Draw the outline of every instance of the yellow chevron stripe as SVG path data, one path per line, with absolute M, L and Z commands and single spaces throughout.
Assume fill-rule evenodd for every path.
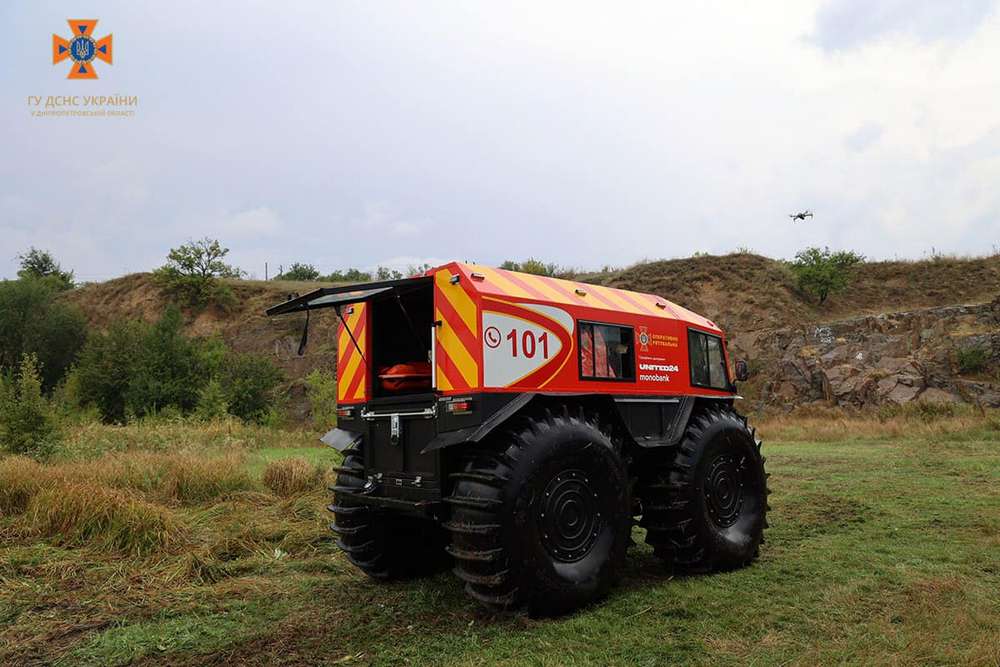
M 348 400 L 347 393 L 352 382 L 358 372 L 364 372 L 364 370 L 358 371 L 361 364 L 361 355 L 356 349 L 347 364 L 342 377 L 338 377 L 338 400 Z M 345 321 L 351 332 L 356 332 L 359 323 L 365 312 L 364 306 L 356 306 L 354 314 L 346 316 Z M 338 359 L 344 358 L 340 355 L 347 353 L 348 346 L 354 347 L 347 332 L 342 327 L 338 342 Z M 353 398 L 362 398 L 365 390 L 365 382 L 363 378 Z M 366 336 L 358 340 L 358 347 L 363 355 L 366 351 Z
M 449 382 L 445 373 L 441 370 L 440 366 L 436 369 L 437 379 L 437 389 L 444 391 L 448 391 L 453 389 L 453 387 L 450 382 Z
M 338 383 L 338 394 L 342 399 L 346 399 L 349 387 L 357 373 L 361 362 L 361 355 L 355 353 L 349 361 L 342 381 Z M 363 380 L 359 386 L 364 386 Z
M 641 314 L 645 315 L 650 314 L 649 311 L 639 309 L 634 305 L 625 300 L 616 294 L 615 290 L 603 286 L 591 285 L 590 288 L 609 301 L 617 305 L 625 312 L 635 314 Z
M 544 277 L 528 274 L 519 274 L 520 279 L 547 296 L 556 303 L 569 303 L 569 299 L 563 294 L 559 292 L 549 284 L 549 279 Z
M 349 327 L 351 332 L 355 332 L 364 312 L 364 306 L 355 306 L 355 312 L 345 317 L 345 321 Z M 353 345 L 347 332 L 342 325 L 338 337 L 338 359 L 341 359 L 346 352 L 348 345 Z M 363 350 L 364 341 L 358 341 Z
M 450 359 L 459 371 L 469 388 L 476 387 L 478 383 L 478 365 L 472 355 L 471 351 L 467 350 L 453 330 L 453 325 L 444 319 L 439 309 L 435 309 L 435 319 L 443 321 L 436 338 L 441 344 Z
M 476 305 L 460 285 L 450 285 L 450 271 L 442 270 L 435 273 L 435 282 L 441 295 L 447 299 L 471 332 L 475 337 L 478 333 Z
M 504 293 L 509 296 L 524 298 L 535 298 L 520 287 L 507 279 L 492 268 L 480 265 L 475 266 L 476 271 L 483 273 L 494 285 Z

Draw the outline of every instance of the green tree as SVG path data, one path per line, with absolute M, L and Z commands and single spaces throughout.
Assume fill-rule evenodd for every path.
M 377 281 L 396 280 L 401 279 L 405 277 L 401 271 L 387 267 L 380 266 L 376 268 L 375 277 Z
M 43 391 L 48 392 L 56 385 L 76 358 L 85 342 L 87 333 L 86 320 L 80 310 L 57 299 L 58 290 L 50 280 L 23 279 L 14 281 L 0 281 L 0 372 L 13 374 L 19 366 L 24 355 L 33 354 L 40 364 Z
M 275 403 L 277 387 L 284 381 L 284 374 L 270 359 L 258 355 L 230 352 L 220 372 L 219 379 L 224 389 L 230 413 L 246 421 L 262 421 Z
M 17 256 L 21 265 L 18 274 L 20 279 L 39 279 L 47 281 L 55 288 L 60 291 L 74 288 L 74 276 L 72 271 L 64 271 L 60 265 L 49 252 L 31 247 L 28 252 Z
M 343 271 L 337 270 L 324 277 L 321 277 L 321 280 L 332 282 L 346 282 L 350 283 L 359 282 L 370 282 L 372 279 L 372 273 L 364 272 L 354 268 L 350 268 Z
M 42 393 L 42 383 L 37 356 L 26 353 L 22 358 L 16 378 L 0 381 L 0 443 L 5 451 L 14 454 L 26 455 L 41 460 L 50 457 L 58 447 L 58 426 L 54 411 Z
M 830 295 L 844 291 L 848 285 L 851 267 L 864 261 L 864 256 L 850 251 L 831 252 L 829 248 L 810 247 L 797 253 L 795 261 L 791 264 L 791 268 L 797 279 L 800 289 L 817 297 L 819 304 L 823 304 Z
M 553 263 L 545 263 L 534 258 L 530 258 L 522 262 L 518 262 L 511 260 L 506 260 L 500 264 L 499 268 L 512 271 L 552 277 L 556 275 L 559 271 L 559 267 Z
M 277 280 L 318 281 L 321 277 L 320 273 L 314 266 L 310 264 L 293 263 L 288 269 L 273 279 Z
M 200 339 L 184 336 L 180 311 L 171 306 L 153 326 L 140 321 L 118 322 L 105 333 L 98 333 L 91 337 L 81 355 L 74 374 L 75 392 L 83 405 L 95 405 L 103 421 L 120 423 L 133 416 L 172 413 L 183 415 L 194 413 L 199 417 L 213 418 L 227 412 L 248 421 L 262 421 L 277 403 L 277 389 L 285 377 L 270 359 L 257 355 L 236 353 L 227 349 L 219 338 Z
M 179 298 L 187 305 L 193 307 L 202 307 L 212 302 L 227 307 L 233 303 L 234 297 L 231 289 L 219 280 L 222 278 L 239 278 L 244 274 L 241 270 L 225 263 L 224 259 L 230 249 L 222 247 L 218 240 L 206 238 L 196 241 L 191 241 L 169 251 L 166 264 L 154 272 L 155 279 L 165 291 Z
M 194 413 L 195 417 L 204 421 L 210 421 L 222 418 L 228 413 L 229 406 L 225 391 L 220 381 L 212 377 L 199 392 L 197 404 Z
M 193 409 L 197 403 L 200 390 L 209 378 L 199 348 L 199 342 L 184 335 L 182 331 L 183 323 L 180 311 L 171 305 L 156 323 L 144 332 L 142 344 L 135 359 L 135 366 L 126 391 L 126 407 L 131 414 L 141 417 L 172 405 L 185 413 Z
M 139 363 L 149 326 L 141 321 L 120 321 L 113 324 L 106 333 L 98 333 L 90 337 L 80 356 L 76 371 L 80 399 L 82 403 L 95 405 L 103 421 L 111 423 L 123 423 L 127 415 L 127 400 L 131 383 L 138 372 Z
M 314 425 L 317 430 L 326 430 L 336 425 L 337 386 L 335 377 L 331 372 L 315 369 L 305 377 L 306 393 L 310 406 Z

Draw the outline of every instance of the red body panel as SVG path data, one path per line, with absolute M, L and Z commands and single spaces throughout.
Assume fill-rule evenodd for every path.
M 469 360 L 474 361 L 478 384 L 459 387 L 438 385 L 437 390 L 446 396 L 478 391 L 626 394 L 643 395 L 682 395 L 731 396 L 732 392 L 691 386 L 687 329 L 692 328 L 722 337 L 722 331 L 709 320 L 655 296 L 453 262 L 428 272 L 435 277 L 435 305 L 442 303 L 442 289 L 462 290 L 476 308 L 476 334 L 461 336 Z M 582 321 L 631 327 L 634 332 L 634 379 L 583 379 L 580 368 L 578 323 Z M 437 366 L 455 363 L 450 357 L 443 359 L 438 345 Z M 445 316 L 439 331 L 444 332 L 453 324 Z

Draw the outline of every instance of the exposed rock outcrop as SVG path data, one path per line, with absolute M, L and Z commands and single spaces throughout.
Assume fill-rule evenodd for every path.
M 734 338 L 732 344 L 736 354 L 745 353 L 764 379 L 760 399 L 766 402 L 798 403 L 816 401 L 855 406 L 891 403 L 901 404 L 917 400 L 938 403 L 965 401 L 990 406 L 1000 406 L 1000 384 L 996 380 L 995 370 L 1000 366 L 1000 302 L 999 298 L 990 303 L 930 308 L 847 319 L 809 327 L 777 329 Z M 962 353 L 972 350 L 987 361 L 976 372 L 961 368 Z

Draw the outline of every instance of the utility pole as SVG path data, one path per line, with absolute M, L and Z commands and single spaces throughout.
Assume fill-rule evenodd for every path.
M 268 264 L 269 263 L 265 262 L 265 281 L 269 280 L 268 279 Z

